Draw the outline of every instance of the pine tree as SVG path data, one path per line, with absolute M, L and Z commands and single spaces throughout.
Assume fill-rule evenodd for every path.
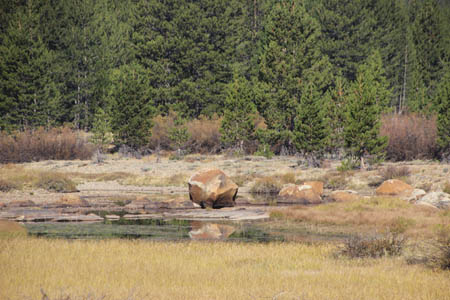
M 309 80 L 314 81 L 318 90 L 323 92 L 328 88 L 330 78 L 327 74 L 329 64 L 326 57 L 321 55 L 318 42 L 320 37 L 320 27 L 316 20 L 309 15 L 301 2 L 293 0 L 276 2 L 270 11 L 264 25 L 262 43 L 262 53 L 260 57 L 259 72 L 259 80 L 268 85 L 265 89 L 269 91 L 264 109 L 258 108 L 265 119 L 269 130 L 278 133 L 278 143 L 285 148 L 292 148 L 293 134 L 297 106 L 300 100 L 302 82 Z
M 91 140 L 95 145 L 97 145 L 102 153 L 106 151 L 106 146 L 113 142 L 111 124 L 111 118 L 102 108 L 98 108 L 96 113 L 91 132 L 93 133 Z
M 60 109 L 60 94 L 56 86 L 52 72 L 55 62 L 55 53 L 47 48 L 42 38 L 39 25 L 40 12 L 34 3 L 30 1 L 23 7 L 18 8 L 15 15 L 11 17 L 10 24 L 3 38 L 3 42 L 0 48 L 0 55 L 2 59 L 0 71 L 0 110 L 4 116 L 0 122 L 0 128 L 18 128 L 44 126 L 51 126 L 59 119 Z
M 350 88 L 348 98 L 346 104 L 344 130 L 344 142 L 349 155 L 357 158 L 361 160 L 361 168 L 365 169 L 364 157 L 368 155 L 378 157 L 383 156 L 383 152 L 387 144 L 387 137 L 379 137 L 380 123 L 380 113 L 383 111 L 381 106 L 386 100 L 380 98 L 379 90 L 380 86 L 373 74 L 378 67 L 372 63 L 378 60 L 370 59 L 360 68 L 357 79 Z M 386 93 L 381 93 L 381 95 L 386 95 Z
M 152 121 L 155 111 L 154 105 L 151 99 L 152 93 L 147 74 L 144 68 L 135 63 L 134 64 L 126 65 L 112 71 L 111 75 L 112 88 L 109 96 L 112 104 L 112 128 L 114 135 L 114 141 L 118 144 L 124 144 L 136 150 L 139 150 L 148 144 L 151 133 Z
M 222 143 L 227 147 L 237 147 L 242 153 L 244 150 L 244 143 L 250 140 L 254 137 L 255 126 L 254 115 L 256 111 L 254 103 L 255 95 L 249 82 L 244 77 L 237 77 L 232 83 L 228 84 L 227 89 L 226 106 L 220 130 Z
M 437 129 L 438 137 L 437 142 L 440 148 L 441 155 L 448 160 L 450 159 L 450 65 L 448 62 L 444 69 L 444 75 L 441 80 L 437 88 L 435 99 L 438 114 L 437 123 Z
M 321 157 L 325 150 L 327 137 L 329 133 L 325 118 L 324 105 L 320 98 L 321 96 L 313 82 L 309 82 L 304 86 L 300 102 L 297 108 L 297 115 L 295 121 L 295 128 L 294 132 L 295 138 L 295 144 L 298 151 L 302 153 L 308 158 L 309 164 L 317 167 L 319 165 L 316 159 Z
M 344 111 L 348 90 L 348 84 L 344 78 L 338 75 L 335 79 L 334 87 L 330 90 L 325 100 L 324 106 L 326 107 L 326 122 L 328 122 L 330 129 L 330 133 L 328 137 L 327 146 L 327 150 L 332 154 L 339 153 L 340 149 L 342 149 L 344 145 L 343 140 L 343 132 L 344 120 L 345 116 Z
M 441 75 L 442 67 L 443 67 L 441 61 L 444 57 L 444 40 L 440 28 L 440 19 L 441 17 L 440 8 L 437 0 L 427 0 L 420 4 L 416 12 L 414 12 L 414 22 L 412 26 L 412 35 L 415 48 L 418 67 L 424 84 L 428 92 L 428 99 L 431 99 L 433 93 Z

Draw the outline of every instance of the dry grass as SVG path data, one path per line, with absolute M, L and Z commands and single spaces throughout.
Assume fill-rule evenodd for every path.
M 393 258 L 349 260 L 344 258 L 338 259 L 333 258 L 334 246 L 317 246 L 297 244 L 189 243 L 177 243 L 119 240 L 85 241 L 48 240 L 33 238 L 0 239 L 0 299 L 41 299 L 41 288 L 52 299 L 66 295 L 73 299 L 87 298 L 122 299 L 341 299 L 349 300 L 356 299 L 448 299 L 450 280 L 448 272 L 431 270 L 417 265 L 407 265 L 400 259 Z
M 77 192 L 75 183 L 65 174 L 56 172 L 25 169 L 23 167 L 12 164 L 8 164 L 6 165 L 0 166 L 0 191 L 7 192 L 16 189 L 25 189 L 40 188 L 55 192 Z
M 402 199 L 386 197 L 372 197 L 346 202 L 329 203 L 316 206 L 301 207 L 277 210 L 277 217 L 280 218 L 279 214 L 283 214 L 285 219 L 289 220 L 307 222 L 315 224 L 321 224 L 341 226 L 351 226 L 353 232 L 364 232 L 376 230 L 381 231 L 388 229 L 399 231 L 412 238 L 420 239 L 434 237 L 436 226 L 450 225 L 450 215 L 446 211 L 442 211 L 428 207 L 410 204 Z

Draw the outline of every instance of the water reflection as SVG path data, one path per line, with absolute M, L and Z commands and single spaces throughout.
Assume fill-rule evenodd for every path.
M 190 238 L 194 240 L 222 240 L 226 239 L 236 231 L 235 227 L 230 225 L 211 223 L 196 221 L 191 221 L 191 230 L 189 233 Z

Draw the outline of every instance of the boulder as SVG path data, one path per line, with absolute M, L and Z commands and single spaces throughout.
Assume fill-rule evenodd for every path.
M 424 190 L 420 189 L 414 189 L 412 193 L 405 199 L 408 200 L 410 202 L 415 202 L 421 199 L 427 193 Z
M 220 224 L 216 224 L 200 222 L 192 222 L 192 229 L 189 233 L 190 238 L 196 240 L 220 240 L 228 238 L 235 230 L 234 226 Z
M 61 196 L 59 200 L 55 203 L 58 207 L 86 207 L 90 206 L 88 201 L 87 201 L 83 199 L 78 195 L 74 194 L 66 194 L 62 196 Z
M 414 189 L 412 186 L 400 180 L 396 179 L 391 179 L 383 182 L 376 190 L 376 195 L 383 196 L 405 196 L 407 197 L 411 195 Z
M 285 185 L 280 191 L 278 196 L 290 202 L 305 204 L 314 204 L 321 203 L 322 199 L 320 195 L 315 192 L 312 186 L 308 185 L 295 185 L 289 184 L 291 185 Z M 281 200 L 277 202 L 282 202 Z
M 236 197 L 239 187 L 220 170 L 209 170 L 211 171 L 201 172 L 194 175 L 190 178 L 188 183 L 190 200 L 195 203 L 199 204 L 202 208 L 209 207 L 215 208 L 230 207 L 234 206 Z
M 354 201 L 360 198 L 360 197 L 355 191 L 347 190 L 337 190 L 335 191 L 334 191 L 330 194 L 329 199 L 336 202 L 341 202 Z
M 420 198 L 417 202 L 416 200 L 416 204 L 423 205 L 433 206 L 434 207 L 444 209 L 450 209 L 450 194 L 449 194 L 442 192 L 431 192 Z
M 303 185 L 307 185 L 311 186 L 314 192 L 320 196 L 322 196 L 323 192 L 324 183 L 320 181 L 306 181 L 308 182 L 304 182 Z

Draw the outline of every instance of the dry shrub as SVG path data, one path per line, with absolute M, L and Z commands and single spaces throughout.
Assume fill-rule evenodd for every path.
M 406 166 L 389 166 L 387 167 L 379 170 L 379 174 L 383 179 L 384 180 L 395 179 L 409 177 L 410 173 L 410 169 Z
M 260 194 L 278 194 L 282 187 L 282 185 L 278 179 L 277 178 L 269 177 L 264 177 L 256 180 L 256 181 L 253 185 L 250 190 L 251 193 Z
M 443 188 L 443 192 L 450 194 L 450 181 L 449 181 L 445 183 Z
M 6 179 L 4 179 L 0 178 L 0 192 L 8 192 L 15 189 L 18 189 L 19 187 L 17 184 L 10 180 Z
M 383 234 L 376 234 L 368 236 L 356 235 L 350 238 L 345 241 L 343 249 L 341 249 L 340 254 L 347 256 L 351 258 L 361 258 L 368 257 L 377 258 L 385 256 L 397 256 L 401 254 L 404 245 L 406 240 L 402 235 L 390 232 Z
M 87 138 L 83 137 L 80 133 L 66 127 L 54 128 L 47 130 L 41 127 L 35 130 L 27 130 L 10 134 L 4 132 L 0 133 L 0 163 L 21 162 L 25 162 L 45 160 L 55 160 L 90 159 L 94 151 L 94 146 L 88 143 Z
M 190 137 L 187 143 L 187 146 L 190 152 L 207 153 L 215 153 L 219 152 L 220 148 L 220 133 L 219 131 L 221 123 L 221 118 L 214 116 L 210 119 L 203 117 L 191 121 L 186 124 L 188 131 Z
M 416 114 L 406 114 L 402 115 L 392 114 L 382 116 L 382 124 L 380 132 L 382 136 L 386 136 L 390 139 L 386 150 L 387 154 L 387 158 L 396 161 L 401 161 L 417 159 L 432 158 L 435 156 L 437 148 L 436 141 L 437 134 L 436 123 L 436 116 L 430 117 L 430 118 Z

